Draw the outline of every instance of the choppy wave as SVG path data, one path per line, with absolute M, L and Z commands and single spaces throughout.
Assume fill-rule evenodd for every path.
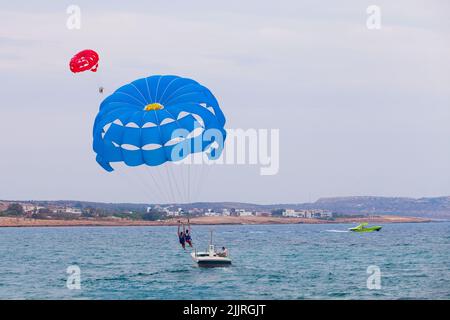
M 450 222 L 420 224 L 393 224 L 373 236 L 344 236 L 338 234 L 350 232 L 342 225 L 278 225 L 273 227 L 265 226 L 266 231 L 261 231 L 261 226 L 222 226 L 215 231 L 216 247 L 224 245 L 230 250 L 233 265 L 228 268 L 205 269 L 195 266 L 189 254 L 181 249 L 177 241 L 175 232 L 160 227 L 111 229 L 99 227 L 83 228 L 69 228 L 63 232 L 55 228 L 25 228 L 3 229 L 0 233 L 0 273 L 2 277 L 0 287 L 0 299 L 10 299 L 14 297 L 52 299 L 184 299 L 188 291 L 189 298 L 198 299 L 376 299 L 389 298 L 448 299 L 450 295 L 450 279 L 446 276 L 450 266 L 448 258 L 450 252 L 448 231 Z M 81 291 L 68 290 L 65 286 L 67 277 L 66 270 L 69 265 L 79 265 L 81 272 Z M 370 265 L 379 266 L 381 273 L 382 290 L 367 290 L 368 269 Z M 209 226 L 195 226 L 195 240 L 199 247 L 206 248 L 209 241 Z M 148 241 L 150 232 L 152 242 Z

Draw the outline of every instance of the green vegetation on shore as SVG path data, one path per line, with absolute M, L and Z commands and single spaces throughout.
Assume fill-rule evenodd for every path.
M 108 210 L 90 207 L 82 208 L 84 207 L 78 208 L 80 212 L 66 212 L 62 210 L 54 210 L 44 207 L 43 208 L 37 207 L 30 211 L 26 212 L 21 204 L 17 203 L 12 203 L 7 206 L 6 210 L 0 211 L 0 217 L 13 217 L 20 218 L 18 217 L 45 220 L 72 220 L 90 218 L 104 218 L 113 217 L 132 220 L 136 220 L 153 221 L 167 219 L 166 215 L 162 212 L 154 209 L 143 211 L 144 210 L 136 211 Z
M 22 206 L 20 204 L 16 203 L 13 203 L 9 205 L 6 210 L 0 212 L 0 216 L 19 217 L 24 216 L 24 210 Z

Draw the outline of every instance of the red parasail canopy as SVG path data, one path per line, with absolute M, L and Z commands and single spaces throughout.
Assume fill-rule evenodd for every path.
M 83 72 L 89 70 L 93 72 L 96 72 L 98 67 L 99 57 L 98 55 L 95 51 L 88 49 L 80 52 L 75 55 L 70 61 L 70 70 L 74 73 Z

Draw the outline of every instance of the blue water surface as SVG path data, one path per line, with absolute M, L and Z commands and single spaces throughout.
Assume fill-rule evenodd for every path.
M 234 263 L 231 268 L 200 269 L 194 265 L 189 254 L 190 250 L 183 251 L 178 244 L 175 227 L 72 227 L 0 228 L 0 299 L 7 299 L 450 299 L 450 222 L 434 223 L 386 224 L 380 232 L 366 233 L 344 232 L 352 225 L 338 224 L 316 225 L 273 225 L 193 226 L 193 237 L 198 249 L 206 249 L 210 229 L 214 229 L 215 242 L 218 246 L 227 245 Z M 71 290 L 67 288 L 67 266 L 76 265 L 81 269 L 81 290 Z M 372 265 L 379 266 L 381 273 L 381 288 L 369 290 L 367 286 L 367 268 Z

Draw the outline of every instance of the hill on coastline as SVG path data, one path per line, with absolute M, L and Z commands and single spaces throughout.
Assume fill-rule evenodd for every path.
M 359 196 L 357 197 L 340 197 L 322 198 L 311 204 L 300 204 L 299 207 L 307 208 L 312 207 L 327 210 L 331 210 L 336 213 L 355 214 L 369 214 L 388 215 L 393 214 L 403 216 L 410 216 L 440 219 L 450 219 L 450 197 L 419 198 L 393 197 L 381 197 Z

